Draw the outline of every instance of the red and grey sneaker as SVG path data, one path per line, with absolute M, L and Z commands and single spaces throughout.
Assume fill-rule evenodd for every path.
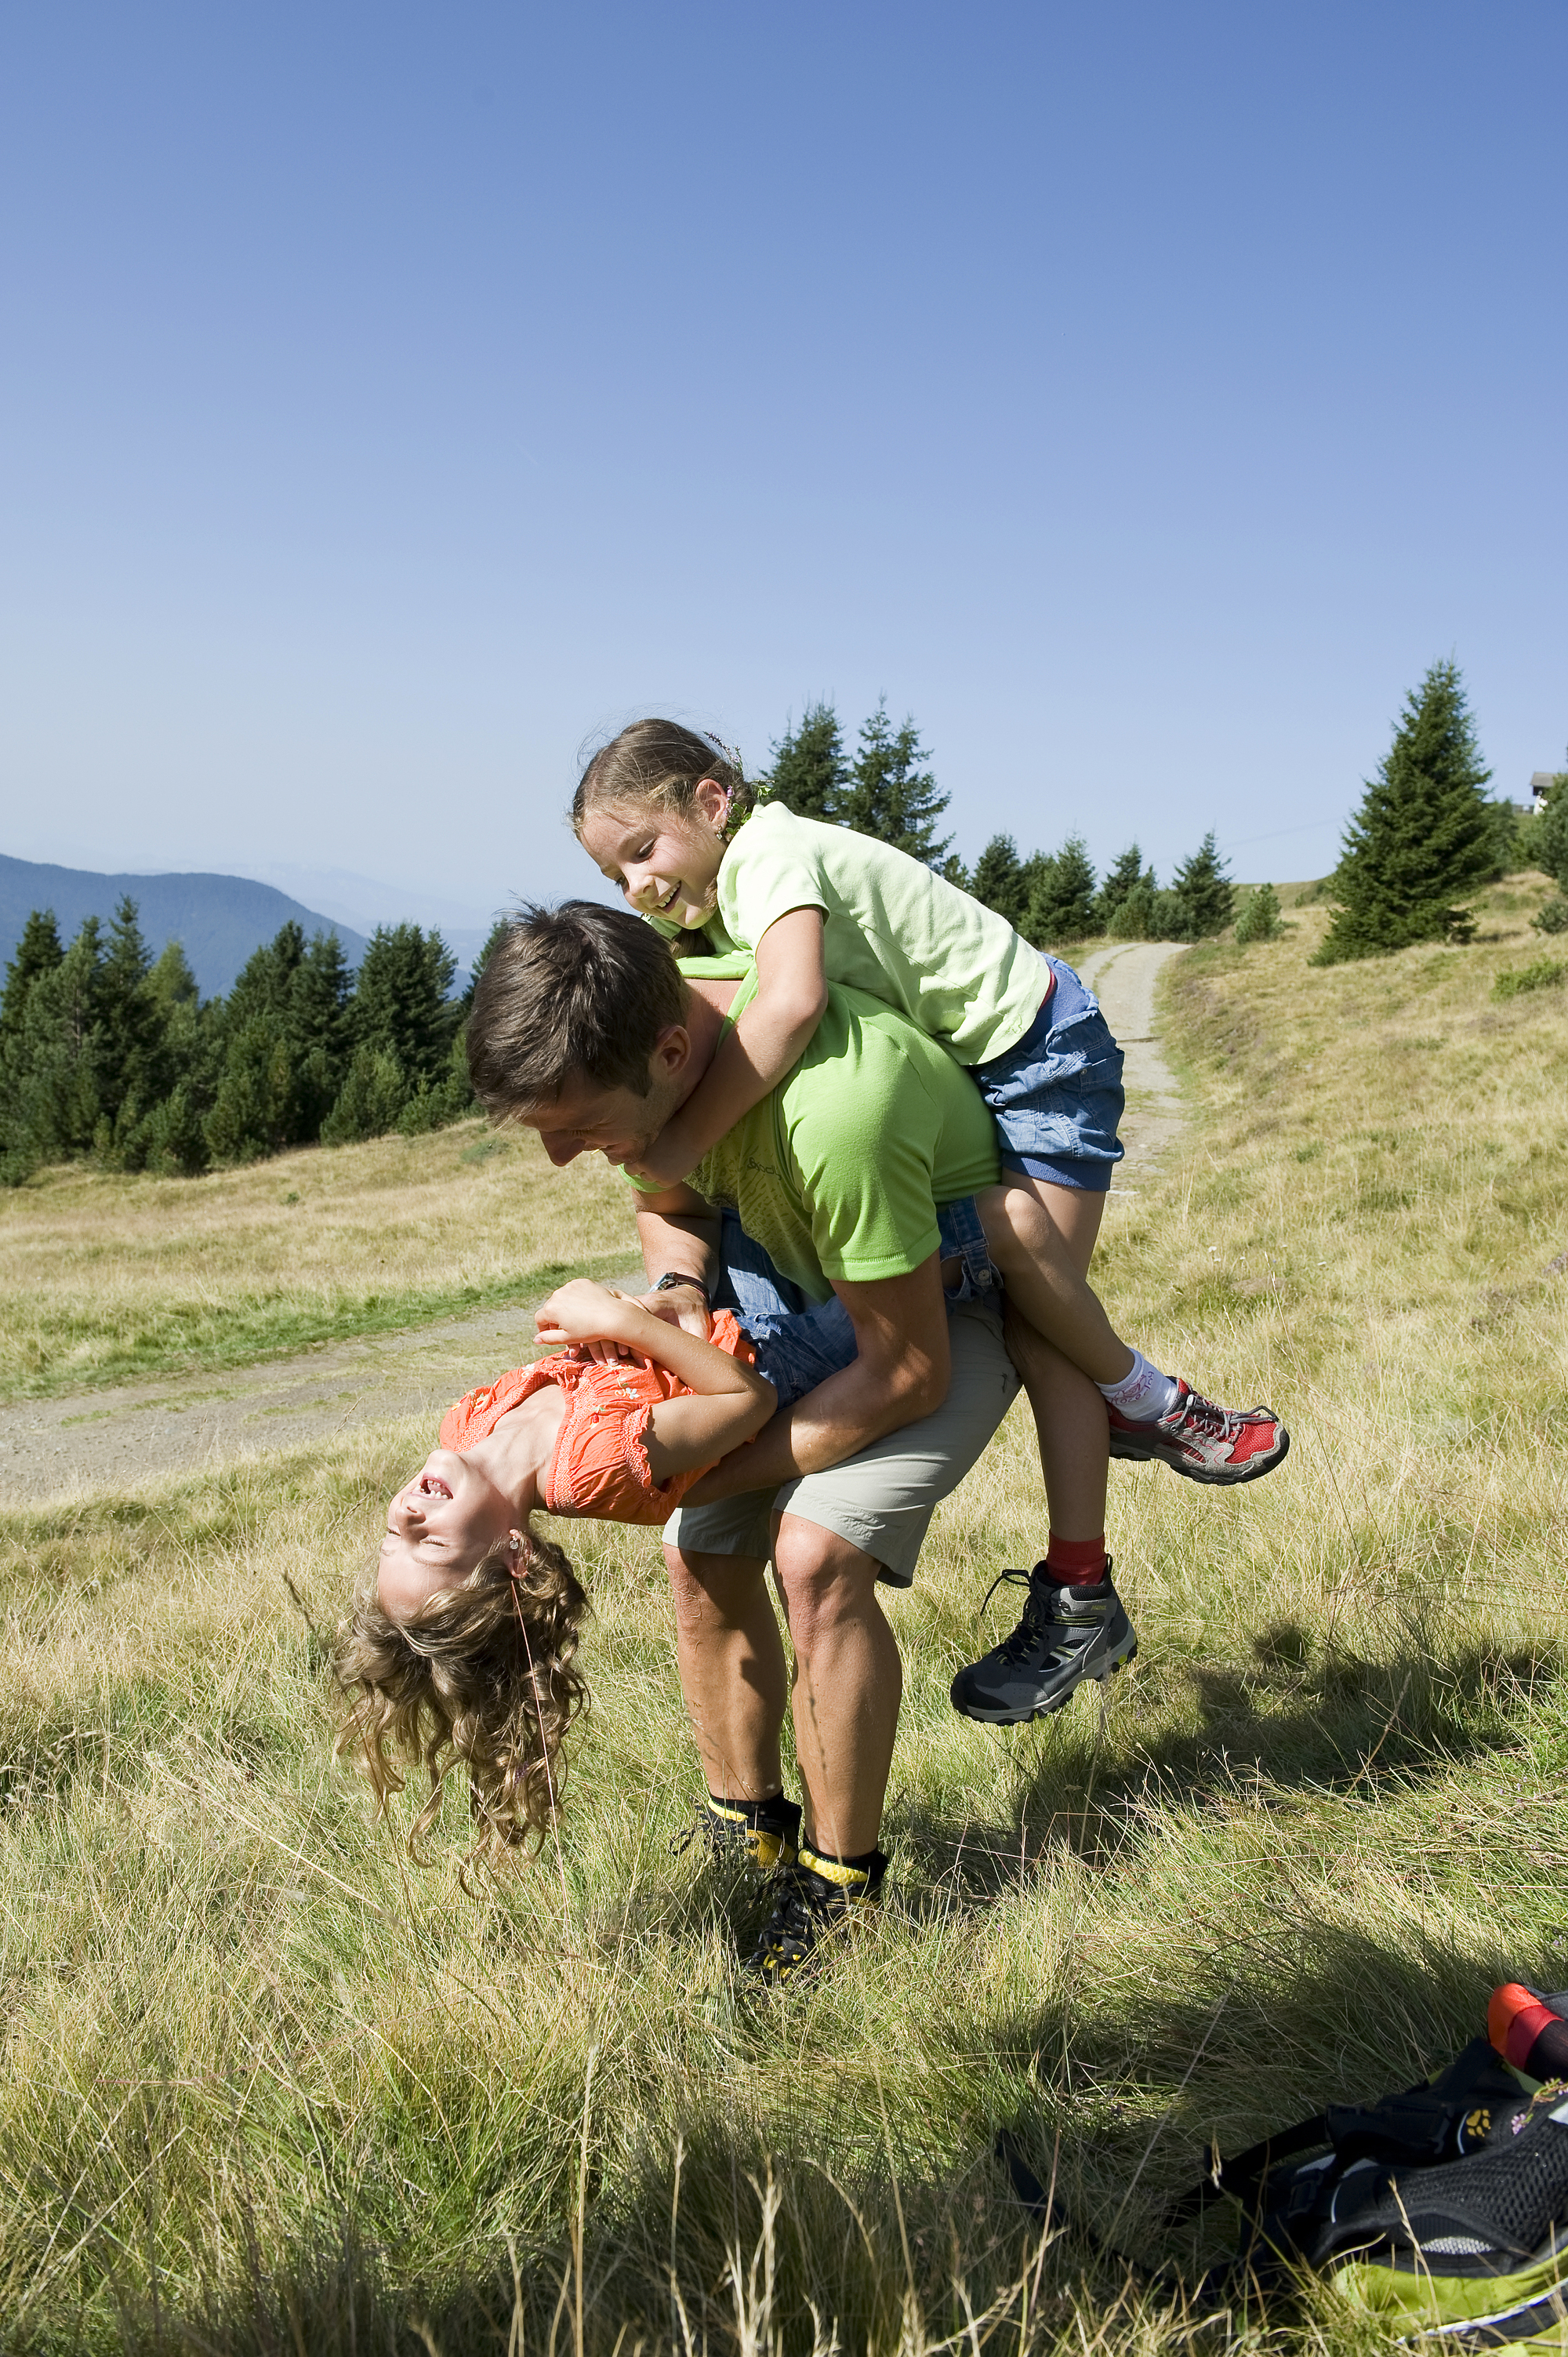
M 1268 1406 L 1234 1412 L 1208 1400 L 1177 1378 L 1177 1401 L 1165 1416 L 1136 1423 L 1108 1405 L 1111 1457 L 1124 1461 L 1163 1463 L 1185 1477 L 1203 1484 L 1230 1485 L 1254 1480 L 1273 1470 L 1288 1453 L 1289 1433 Z

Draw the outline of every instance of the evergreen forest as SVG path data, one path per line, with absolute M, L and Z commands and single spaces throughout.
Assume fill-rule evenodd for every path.
M 125 897 L 107 929 L 91 916 L 66 945 L 49 911 L 33 911 L 7 971 L 0 1007 L 0 1181 L 17 1185 L 40 1165 L 90 1157 L 105 1168 L 195 1175 L 214 1164 L 248 1162 L 294 1146 L 435 1129 L 474 1110 L 460 1039 L 473 988 L 452 996 L 456 963 L 438 933 L 407 923 L 377 930 L 356 973 L 349 968 L 335 932 L 306 938 L 295 921 L 253 952 L 228 996 L 202 1001 L 180 943 L 172 941 L 155 961 L 142 935 L 135 901 Z
M 192 1175 L 300 1146 L 428 1131 L 475 1113 L 462 1036 L 485 948 L 463 993 L 455 995 L 456 962 L 438 932 L 408 922 L 378 928 L 356 973 L 331 931 L 306 937 L 295 921 L 253 952 L 227 996 L 203 1000 L 177 941 L 153 958 L 128 896 L 107 928 L 93 916 L 65 943 L 49 910 L 32 911 L 0 994 L 0 1183 L 18 1185 L 42 1165 L 88 1158 L 109 1169 Z M 998 912 L 1041 950 L 1098 938 L 1200 942 L 1235 926 L 1238 942 L 1269 941 L 1282 931 L 1279 899 L 1265 884 L 1240 907 L 1211 830 L 1163 887 L 1133 842 L 1099 876 L 1076 831 L 1054 852 L 1021 852 L 1012 834 L 994 834 L 967 870 L 938 829 L 949 806 L 912 716 L 895 728 L 884 700 L 862 726 L 852 753 L 832 703 L 811 702 L 775 745 L 757 792 L 812 819 L 854 829 L 905 851 Z M 1527 818 L 1489 797 L 1458 670 L 1436 663 L 1408 699 L 1391 747 L 1347 834 L 1341 865 L 1320 889 L 1337 905 L 1320 962 L 1383 953 L 1416 941 L 1469 938 L 1463 893 L 1517 867 L 1541 866 L 1568 892 L 1568 771 L 1555 780 L 1545 813 Z M 1536 920 L 1543 931 L 1568 930 L 1568 899 L 1559 899 Z

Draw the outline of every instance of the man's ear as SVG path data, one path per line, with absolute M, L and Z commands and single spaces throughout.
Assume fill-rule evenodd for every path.
M 691 1034 L 684 1025 L 676 1024 L 668 1027 L 658 1035 L 650 1060 L 650 1070 L 654 1083 L 670 1082 L 681 1077 L 690 1062 L 693 1048 Z

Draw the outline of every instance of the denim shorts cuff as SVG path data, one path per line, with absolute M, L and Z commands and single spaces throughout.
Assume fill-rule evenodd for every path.
M 1002 1167 L 1068 1189 L 1105 1193 L 1111 1189 L 1112 1165 L 1092 1161 L 1080 1157 L 1030 1157 L 1004 1146 L 1001 1153 Z

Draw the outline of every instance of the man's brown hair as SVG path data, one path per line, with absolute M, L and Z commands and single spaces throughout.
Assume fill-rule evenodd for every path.
M 648 1095 L 652 1055 L 661 1033 L 686 1019 L 686 986 L 666 941 L 639 917 L 575 899 L 555 909 L 529 906 L 510 920 L 483 965 L 467 1028 L 467 1055 L 474 1092 L 490 1114 L 506 1114 L 555 1100 L 572 1078 Z

